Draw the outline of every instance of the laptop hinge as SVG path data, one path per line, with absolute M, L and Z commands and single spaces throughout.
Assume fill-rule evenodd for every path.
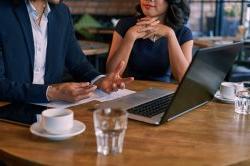
M 182 116 L 184 114 L 192 110 L 196 109 L 196 108 L 200 107 L 206 104 L 206 103 L 208 103 L 209 101 L 206 101 L 196 106 L 191 108 L 191 109 L 189 109 L 179 114 L 178 114 L 176 116 L 174 116 L 168 119 L 167 119 L 167 121 L 170 121 L 180 116 Z M 162 119 L 160 123 L 163 123 Z M 162 118 L 163 119 L 163 118 Z

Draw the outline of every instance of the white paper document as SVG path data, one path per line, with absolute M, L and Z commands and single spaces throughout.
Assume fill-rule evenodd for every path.
M 47 103 L 35 103 L 33 104 L 45 106 L 47 107 L 58 108 L 66 108 L 82 104 L 92 101 L 96 100 L 102 102 L 116 99 L 121 97 L 126 96 L 130 94 L 135 93 L 135 91 L 129 90 L 128 89 L 118 90 L 117 92 L 113 92 L 109 94 L 104 92 L 101 90 L 97 89 L 93 94 L 92 96 L 86 99 L 84 99 L 78 102 L 73 103 L 61 101 L 55 101 Z

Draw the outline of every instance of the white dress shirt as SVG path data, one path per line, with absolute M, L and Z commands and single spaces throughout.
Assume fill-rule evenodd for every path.
M 30 1 L 28 0 L 26 2 L 26 4 L 29 16 L 31 23 L 33 36 L 34 44 L 35 55 L 34 56 L 34 61 L 33 80 L 32 84 L 44 84 L 45 66 L 46 62 L 47 46 L 47 34 L 48 14 L 49 14 L 51 10 L 48 3 L 47 3 L 43 14 L 40 21 L 40 26 L 38 23 L 39 16 L 37 11 Z M 91 84 L 93 84 L 99 79 L 103 77 L 105 77 L 105 75 L 99 75 L 91 81 Z M 49 87 L 47 89 L 46 96 L 48 91 Z
M 33 84 L 44 84 L 45 67 L 47 48 L 47 28 L 48 18 L 47 18 L 50 11 L 50 8 L 48 4 L 47 3 L 43 14 L 41 18 L 40 25 L 38 23 L 39 16 L 37 11 L 33 5 L 28 1 L 26 1 L 26 4 L 30 19 L 31 23 L 33 36 L 34 44 L 34 52 L 35 50 L 34 61 L 33 80 Z

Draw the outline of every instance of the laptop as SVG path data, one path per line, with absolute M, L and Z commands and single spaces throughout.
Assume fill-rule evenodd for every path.
M 236 58 L 237 54 L 241 49 L 243 44 L 239 41 L 238 43 L 210 48 L 201 49 L 197 50 L 189 67 L 177 89 L 175 92 L 162 89 L 151 88 L 114 100 L 105 102 L 100 104 L 98 108 L 119 108 L 128 111 L 128 118 L 148 123 L 158 125 L 171 120 L 182 115 L 183 114 L 203 105 L 212 99 L 215 93 L 231 68 Z
M 2 106 L 0 106 L 0 121 L 2 121 L 20 125 L 25 126 L 29 126 L 34 123 L 37 122 L 37 114 L 41 114 L 41 112 L 48 108 L 44 106 L 35 105 L 27 103 L 12 103 Z

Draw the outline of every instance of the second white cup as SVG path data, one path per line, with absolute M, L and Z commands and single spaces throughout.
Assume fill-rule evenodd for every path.
M 227 99 L 234 100 L 236 96 L 236 92 L 241 91 L 244 89 L 244 85 L 242 83 L 230 82 L 222 82 L 220 88 L 220 93 L 221 97 Z
M 69 131 L 73 126 L 74 117 L 73 116 L 73 111 L 66 109 L 55 108 L 53 109 L 48 109 L 43 111 L 42 114 L 42 119 L 41 124 L 44 129 L 49 133 L 54 134 L 63 134 Z

